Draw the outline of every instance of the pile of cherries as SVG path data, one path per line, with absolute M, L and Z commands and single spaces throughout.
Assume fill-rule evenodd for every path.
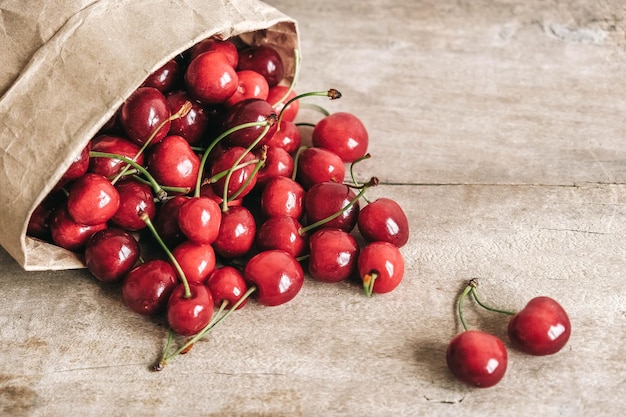
M 225 40 L 208 38 L 166 63 L 130 95 L 113 117 L 79 154 L 49 196 L 36 208 L 29 223 L 28 234 L 80 254 L 92 275 L 104 283 L 120 283 L 123 301 L 134 312 L 148 316 L 164 314 L 171 330 L 168 344 L 155 369 L 161 369 L 169 359 L 188 350 L 200 338 L 250 298 L 263 305 L 276 306 L 292 300 L 303 287 L 306 269 L 313 279 L 331 283 L 351 279 L 361 282 L 366 295 L 390 292 L 398 286 L 404 274 L 404 261 L 399 250 L 409 239 L 409 225 L 404 211 L 394 200 L 383 197 L 369 202 L 365 192 L 379 181 L 374 177 L 361 185 L 353 176 L 353 165 L 368 157 L 368 132 L 357 116 L 347 112 L 332 113 L 312 104 L 323 114 L 315 124 L 294 122 L 305 96 L 341 97 L 335 89 L 296 95 L 294 88 L 297 71 L 292 82 L 285 82 L 283 62 L 275 47 L 244 45 L 239 39 Z M 170 347 L 174 334 L 187 340 L 178 350 Z M 310 145 L 304 145 L 302 131 L 310 132 Z
M 502 340 L 496 336 L 480 330 L 469 330 L 464 318 L 462 306 L 465 298 L 469 295 L 484 309 L 511 317 L 507 328 L 510 341 L 518 350 L 531 355 L 540 356 L 554 354 L 561 350 L 568 342 L 571 332 L 570 320 L 564 308 L 556 301 L 550 297 L 542 296 L 532 298 L 520 312 L 503 310 L 486 305 L 478 297 L 476 289 L 479 282 L 475 278 L 470 280 L 457 300 L 457 311 L 464 330 L 452 339 L 447 348 L 446 357 L 448 367 L 455 377 L 466 384 L 481 388 L 494 386 L 503 378 L 507 368 L 508 360 L 507 350 Z

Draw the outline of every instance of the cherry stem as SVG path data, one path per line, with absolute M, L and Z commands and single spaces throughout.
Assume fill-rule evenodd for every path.
M 167 192 L 186 195 L 187 194 L 191 191 L 190 187 L 185 187 L 165 186 L 161 186 L 161 188 Z M 132 174 L 132 176 L 135 181 L 143 183 L 147 185 L 151 185 L 153 184 L 149 181 L 137 175 Z
M 166 119 L 161 122 L 157 127 L 150 135 L 139 150 L 132 159 L 134 162 L 144 152 L 151 143 L 154 138 L 163 127 L 168 123 L 176 119 L 186 116 L 192 108 L 192 103 L 189 101 L 185 101 L 179 110 Z M 129 164 L 120 171 L 111 181 L 114 184 L 123 176 L 129 168 L 131 164 Z
M 261 159 L 255 160 L 256 162 L 254 169 L 249 177 L 231 197 L 227 203 L 236 200 L 244 191 L 248 186 L 259 171 L 264 165 L 266 161 L 266 152 L 263 152 L 263 155 Z
M 300 55 L 298 49 L 294 49 L 294 75 L 292 80 L 287 90 L 283 96 L 279 100 L 274 103 L 271 103 L 272 107 L 276 107 L 279 103 L 283 103 L 286 100 L 293 90 L 299 77 L 300 69 Z M 283 110 L 284 108 L 287 106 L 283 106 Z
M 363 283 L 364 292 L 367 297 L 371 297 L 373 292 L 373 288 L 376 280 L 379 276 L 380 275 L 376 272 L 373 271 L 369 273 L 364 275 L 362 279 Z
M 367 183 L 362 186 L 359 193 L 346 205 L 342 209 L 327 217 L 311 224 L 306 226 L 299 229 L 299 233 L 303 235 L 310 231 L 331 221 L 339 216 L 351 207 L 358 202 L 358 201 L 363 195 L 370 187 L 378 185 L 378 177 L 372 177 Z
M 474 285 L 470 285 L 471 289 L 471 294 L 476 302 L 483 308 L 489 311 L 507 315 L 512 316 L 516 314 L 515 312 L 500 309 L 488 306 L 483 303 L 478 297 L 476 289 L 478 283 L 476 279 L 473 279 Z
M 94 151 L 89 152 L 90 157 L 99 157 L 119 160 L 128 164 L 127 167 L 131 166 L 144 176 L 148 181 L 152 187 L 159 201 L 164 201 L 167 197 L 167 193 L 164 189 L 154 178 L 147 169 L 142 166 L 132 159 L 117 154 Z M 111 182 L 114 184 L 113 179 Z
M 183 298 L 187 299 L 192 297 L 190 287 L 186 276 L 179 263 L 162 239 L 153 224 L 148 214 L 144 212 L 140 212 L 140 217 L 145 223 L 148 228 L 151 232 L 170 260 L 178 273 L 184 287 L 184 291 Z
M 211 184 L 215 183 L 227 175 L 229 169 L 227 169 L 217 173 L 210 177 L 205 179 L 202 184 Z M 238 170 L 246 167 L 251 165 L 255 165 L 261 160 L 259 159 L 256 159 L 242 163 L 237 166 L 235 170 Z
M 204 168 L 209 155 L 215 146 L 223 139 L 229 135 L 235 132 L 246 128 L 267 126 L 269 121 L 265 120 L 260 122 L 251 122 L 242 124 L 229 129 L 222 133 L 215 139 L 209 145 L 205 150 L 202 157 L 195 189 L 195 197 L 200 197 L 201 188 L 203 177 Z
M 340 99 L 343 95 L 336 89 L 332 88 L 326 91 L 321 91 L 309 92 L 298 95 L 289 100 L 285 103 L 278 116 L 278 129 L 279 131 L 283 115 L 287 107 L 293 102 L 301 99 L 306 97 L 315 96 L 323 96 L 328 97 L 332 100 Z
M 472 279 L 462 292 L 457 301 L 457 311 L 461 324 L 466 331 L 469 329 L 464 318 L 462 306 L 463 302 L 466 297 L 472 290 L 473 286 L 477 285 L 476 281 Z
M 301 146 L 297 151 L 293 158 L 294 162 L 294 168 L 291 177 L 291 179 L 295 181 L 296 179 L 298 167 L 299 159 L 302 152 L 308 148 L 305 146 Z
M 325 108 L 319 105 L 311 103 L 307 103 L 302 105 L 313 109 L 319 112 L 325 116 L 327 116 L 326 117 L 330 115 L 330 112 Z
M 366 159 L 372 158 L 370 157 L 372 156 L 368 153 L 363 156 L 357 159 L 350 164 L 350 169 L 349 169 L 352 180 L 355 185 L 355 186 L 360 187 L 359 183 L 356 179 L 353 168 L 358 163 Z M 363 195 L 364 200 L 369 204 L 370 202 L 366 195 Z

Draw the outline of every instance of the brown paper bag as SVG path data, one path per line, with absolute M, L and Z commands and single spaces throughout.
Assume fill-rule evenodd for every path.
M 80 257 L 66 250 L 26 236 L 28 221 L 34 209 L 51 190 L 77 155 L 124 101 L 143 81 L 147 76 L 170 59 L 205 38 L 215 35 L 223 39 L 239 35 L 243 41 L 251 45 L 268 44 L 278 49 L 284 61 L 286 74 L 293 78 L 294 66 L 293 49 L 299 48 L 296 22 L 277 10 L 257 0 L 91 0 L 58 2 L 34 0 L 0 0 L 0 25 L 4 26 L 0 33 L 0 60 L 3 64 L 0 75 L 0 243 L 25 270 L 52 270 L 84 267 Z

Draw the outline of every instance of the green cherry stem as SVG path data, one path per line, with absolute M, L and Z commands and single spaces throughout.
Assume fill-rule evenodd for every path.
M 371 297 L 373 292 L 373 288 L 376 280 L 379 276 L 380 275 L 376 272 L 372 272 L 365 274 L 362 279 L 363 281 L 363 286 L 364 292 L 366 297 Z
M 305 146 L 301 146 L 297 151 L 293 158 L 294 162 L 294 168 L 291 177 L 291 179 L 295 181 L 297 176 L 298 166 L 300 156 L 303 151 L 307 149 L 307 147 Z
M 478 283 L 476 279 L 473 279 L 474 285 L 470 285 L 471 289 L 471 294 L 475 301 L 483 308 L 489 311 L 511 316 L 515 315 L 516 313 L 512 311 L 504 310 L 492 307 L 489 306 L 484 304 L 478 297 L 476 289 Z
M 464 318 L 462 305 L 465 299 L 475 285 L 477 285 L 476 280 L 472 279 L 464 289 L 457 301 L 457 311 L 461 324 L 467 332 L 468 328 L 467 324 Z
M 187 194 L 191 191 L 190 187 L 184 187 L 166 186 L 164 185 L 160 187 L 167 192 L 170 193 L 186 195 Z M 150 181 L 143 178 L 137 175 L 132 175 L 133 180 L 152 186 L 152 184 Z M 157 201 L 159 201 L 158 198 Z
M 283 103 L 286 100 L 293 90 L 296 84 L 299 77 L 300 69 L 300 55 L 298 49 L 294 49 L 294 75 L 292 80 L 290 83 L 288 88 L 283 96 L 278 100 L 274 103 L 269 103 L 275 108 L 279 103 Z M 283 106 L 284 109 L 287 106 Z
M 306 97 L 315 96 L 319 96 L 328 97 L 332 100 L 340 99 L 343 95 L 336 89 L 332 88 L 325 91 L 317 91 L 304 93 L 296 96 L 291 99 L 285 103 L 278 116 L 278 129 L 280 129 L 282 118 L 285 111 L 288 106 L 294 101 L 299 100 Z
M 350 164 L 350 168 L 349 169 L 350 175 L 355 186 L 359 187 L 360 185 L 356 178 L 354 174 L 354 166 L 358 163 L 366 159 L 372 158 L 370 157 L 372 156 L 368 153 L 363 156 L 357 159 Z M 367 197 L 366 195 L 363 195 L 364 200 L 368 203 L 370 203 L 370 201 Z
M 187 278 L 179 263 L 162 239 L 153 224 L 150 218 L 147 213 L 143 212 L 140 215 L 140 217 L 145 223 L 147 227 L 151 232 L 155 239 L 162 248 L 172 263 L 178 273 L 182 283 L 184 287 L 184 291 L 183 298 L 191 298 L 192 294 L 190 288 Z
M 259 171 L 265 164 L 267 155 L 264 150 L 261 159 L 255 160 L 256 162 L 254 169 L 249 177 L 231 197 L 230 196 L 229 203 L 235 200 L 239 197 L 252 181 Z
M 325 108 L 319 105 L 311 103 L 303 103 L 303 106 L 305 106 L 312 109 L 317 111 L 326 117 L 330 115 L 330 112 Z

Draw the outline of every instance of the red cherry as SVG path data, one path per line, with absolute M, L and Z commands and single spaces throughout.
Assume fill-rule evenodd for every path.
M 86 245 L 84 255 L 85 259 L 85 263 L 90 272 L 99 280 L 103 282 L 114 282 L 122 279 L 132 268 L 138 260 L 140 255 L 140 249 L 137 240 L 129 233 L 121 229 L 115 228 L 108 228 L 97 232 L 91 236 Z
M 324 182 L 316 184 L 309 189 L 305 196 L 304 203 L 307 220 L 309 225 L 325 219 L 347 207 L 357 196 L 352 189 L 344 184 L 332 182 Z M 338 228 L 348 232 L 352 230 L 356 224 L 360 208 L 358 201 L 345 210 L 337 217 L 325 223 L 324 227 Z
M 209 277 L 206 285 L 207 285 L 213 297 L 216 304 L 220 304 L 226 301 L 231 306 L 238 302 L 247 290 L 247 285 L 241 272 L 237 269 L 231 266 L 223 266 L 216 269 Z M 238 309 L 242 308 L 247 302 L 247 298 L 236 308 Z
M 125 132 L 132 141 L 139 145 L 143 145 L 161 124 L 164 123 L 162 127 L 156 134 L 150 143 L 153 144 L 160 142 L 168 133 L 170 126 L 170 121 L 165 122 L 171 117 L 170 108 L 164 95 L 158 89 L 151 87 L 140 87 L 125 101 L 121 108 L 120 117 L 120 122 Z
M 368 296 L 372 293 L 387 293 L 395 289 L 400 283 L 404 274 L 404 260 L 399 250 L 396 246 L 386 242 L 372 242 L 365 246 L 361 251 L 359 255 L 357 264 L 359 275 L 362 279 L 365 291 Z
M 183 242 L 186 238 L 179 225 L 178 218 L 180 207 L 187 201 L 187 197 L 180 195 L 178 195 L 164 202 L 157 207 L 157 213 L 155 217 L 154 226 L 163 241 L 170 246 L 175 246 L 178 244 Z
M 276 86 L 282 80 L 284 72 L 284 68 L 282 60 L 277 50 L 269 46 L 263 45 L 246 48 L 239 53 L 239 60 L 237 70 L 253 70 L 263 75 L 266 79 L 270 87 Z
M 277 216 L 289 216 L 299 220 L 302 217 L 305 192 L 303 187 L 296 181 L 288 177 L 279 176 L 272 179 L 266 184 L 262 191 L 260 204 L 262 214 L 267 218 Z
M 175 59 L 171 59 L 147 77 L 142 86 L 145 87 L 153 87 L 164 93 L 171 91 L 178 83 L 181 72 L 180 66 Z
M 179 187 L 192 189 L 196 184 L 197 177 L 199 172 L 200 160 L 186 140 L 180 136 L 172 135 L 165 138 L 159 143 L 153 146 L 146 162 L 148 170 L 160 184 L 175 187 Z
M 208 277 L 215 269 L 216 263 L 215 253 L 213 247 L 209 244 L 200 244 L 189 241 L 185 241 L 177 246 L 172 250 L 172 254 L 179 264 L 188 282 L 193 283 L 204 283 Z
M 64 183 L 74 180 L 84 175 L 87 171 L 89 167 L 90 161 L 89 153 L 91 149 L 91 140 L 82 150 L 80 154 L 74 159 L 63 175 L 59 182 Z
M 50 221 L 50 229 L 53 242 L 59 246 L 70 251 L 77 252 L 83 249 L 88 240 L 94 233 L 107 227 L 106 223 L 91 225 L 85 225 L 74 221 L 69 214 L 65 206 L 61 206 L 54 211 Z
M 198 103 L 191 100 L 187 92 L 183 90 L 179 90 L 171 93 L 166 97 L 170 109 L 173 114 L 179 111 L 186 102 L 191 102 L 191 108 L 185 116 L 172 120 L 170 124 L 168 135 L 176 135 L 181 136 L 192 145 L 200 144 L 210 126 L 211 113 Z
M 341 281 L 346 279 L 353 275 L 357 269 L 357 262 L 359 251 L 359 247 L 355 238 L 351 234 L 339 229 L 323 228 L 314 232 L 309 239 L 309 253 L 310 253 L 308 266 L 310 275 L 319 281 L 332 283 Z
M 255 239 L 256 231 L 256 225 L 254 217 L 248 209 L 243 206 L 232 206 L 226 211 L 222 213 L 222 219 L 219 232 L 218 237 L 213 244 L 215 251 L 220 255 L 226 258 L 235 258 L 245 255 L 251 249 Z
M 251 70 L 243 70 L 237 72 L 238 84 L 236 91 L 225 102 L 226 106 L 230 107 L 237 103 L 246 99 L 254 98 L 266 100 L 269 92 L 269 87 L 265 78 L 260 74 Z
M 181 231 L 192 241 L 196 243 L 212 244 L 218 236 L 222 213 L 217 202 L 207 197 L 191 197 L 180 208 L 178 216 L 178 220 Z
M 284 111 L 283 110 L 284 104 L 297 96 L 296 92 L 292 89 L 288 96 L 284 98 L 286 93 L 289 88 L 288 86 L 280 85 L 276 85 L 269 89 L 267 100 L 274 108 L 277 114 L 282 112 L 282 121 L 281 123 L 286 121 L 293 122 L 295 119 L 299 111 L 299 100 L 295 100 L 290 103 Z
M 292 175 L 294 168 L 294 161 L 290 154 L 285 150 L 279 147 L 268 147 L 263 148 L 265 149 L 265 162 L 263 167 L 257 174 L 257 184 L 264 187 L 267 182 L 276 177 L 289 177 Z M 256 151 L 257 155 L 263 151 Z
M 548 355 L 553 354 L 561 350 L 570 338 L 571 326 L 569 318 L 562 306 L 552 298 L 542 296 L 531 299 L 525 307 L 511 318 L 508 327 L 508 335 L 515 346 L 524 352 L 533 355 Z
M 119 155 L 130 159 L 134 159 L 140 165 L 144 165 L 144 154 L 137 155 L 140 149 L 138 145 L 120 136 L 108 135 L 100 135 L 92 140 L 92 150 L 94 151 Z M 108 178 L 114 178 L 127 164 L 119 159 L 98 157 L 92 157 L 90 161 L 89 172 L 99 174 Z
M 47 241 L 51 241 L 52 239 L 50 228 L 50 221 L 55 209 L 65 202 L 65 194 L 61 191 L 53 191 L 45 197 L 43 201 L 36 206 L 29 220 L 27 228 L 27 235 L 36 238 Z
M 116 188 L 107 178 L 97 174 L 87 173 L 73 183 L 70 189 L 67 202 L 67 208 L 68 212 L 74 221 L 86 225 L 95 225 L 106 223 L 115 214 L 119 207 L 120 203 L 120 197 Z
M 278 250 L 262 251 L 249 260 L 244 269 L 244 277 L 257 286 L 256 297 L 257 301 L 263 305 L 272 306 L 283 304 L 291 300 L 298 294 L 302 287 L 304 282 L 304 273 L 302 267 L 294 257 L 284 251 Z
M 222 103 L 235 93 L 238 86 L 238 77 L 233 66 L 231 66 L 225 54 L 218 51 L 208 51 L 200 54 L 193 59 L 189 64 L 185 73 L 185 83 L 190 95 L 207 104 Z
M 446 353 L 447 365 L 456 378 L 469 385 L 481 388 L 486 388 L 496 385 L 504 376 L 507 366 L 508 358 L 506 349 L 502 341 L 495 336 L 481 331 L 469 330 L 457 335 L 449 344 Z
M 266 143 L 267 146 L 275 148 L 278 147 L 282 148 L 290 154 L 294 153 L 301 147 L 301 134 L 296 124 L 290 121 L 282 120 L 280 123 L 280 128 L 276 130 L 271 138 Z
M 301 232 L 302 227 L 298 220 L 287 216 L 281 216 L 277 217 L 271 217 L 264 221 L 258 229 L 256 241 L 257 245 L 260 250 L 280 249 L 295 257 L 303 255 L 306 249 L 306 237 Z
M 358 227 L 360 232 L 365 239 L 371 242 L 376 241 L 385 241 L 393 244 L 398 247 L 402 247 L 407 243 L 409 236 L 409 225 L 408 220 L 404 212 L 398 203 L 391 199 L 385 198 L 380 198 L 368 204 L 360 210 L 358 218 Z
M 187 298 L 184 297 L 185 291 L 183 284 L 179 284 L 175 287 L 170 296 L 167 305 L 167 318 L 170 328 L 176 333 L 183 336 L 190 336 L 194 335 L 204 328 L 210 321 L 213 314 L 214 304 L 211 293 L 205 285 L 194 283 L 189 283 L 191 293 L 191 297 Z
M 149 185 L 133 180 L 119 181 L 115 186 L 120 196 L 120 205 L 116 213 L 111 219 L 112 222 L 121 228 L 132 231 L 140 230 L 146 227 L 145 223 L 140 217 L 140 213 L 146 213 L 151 220 L 155 218 L 156 212 L 156 203 L 155 205 L 152 189 Z
M 148 316 L 156 314 L 164 311 L 168 300 L 172 292 L 178 281 L 176 272 L 174 268 L 170 263 L 156 259 L 139 265 L 132 269 L 126 276 L 122 285 L 122 294 L 124 302 L 131 310 L 137 313 Z
M 275 119 L 276 114 L 272 106 L 265 100 L 255 98 L 251 98 L 240 101 L 228 109 L 224 117 L 221 130 L 224 132 L 231 129 L 247 123 L 260 123 Z M 262 125 L 245 128 L 235 131 L 224 138 L 223 142 L 225 147 L 240 146 L 246 148 L 252 145 L 260 136 L 264 131 L 266 127 Z M 277 124 L 273 123 L 263 138 L 254 147 L 259 148 L 270 140 L 277 128 Z
M 192 60 L 204 52 L 214 51 L 222 53 L 231 67 L 236 68 L 239 57 L 239 53 L 235 45 L 231 42 L 227 40 L 222 40 L 215 38 L 207 38 L 197 43 L 191 48 L 190 55 L 190 60 Z
M 344 163 L 338 155 L 331 151 L 321 148 L 312 147 L 304 150 L 299 154 L 298 163 L 297 178 L 306 190 L 318 183 L 331 181 L 339 183 L 343 182 L 345 175 L 345 168 Z
M 312 140 L 313 146 L 328 149 L 332 151 L 340 157 L 344 162 L 352 162 L 366 154 L 368 146 L 368 133 L 364 125 L 357 117 L 350 113 L 344 112 L 336 112 L 324 118 L 317 123 L 312 133 Z
M 253 175 L 255 170 L 255 165 L 248 165 L 241 168 L 235 169 L 229 179 L 227 195 L 229 198 L 236 194 L 249 179 L 250 181 L 240 193 L 238 198 L 241 198 L 253 190 L 257 180 L 257 176 Z M 210 174 L 213 176 L 222 172 L 229 170 L 246 151 L 243 147 L 236 146 L 228 149 L 218 156 L 211 167 Z M 213 183 L 213 191 L 219 196 L 223 196 L 226 184 L 227 176 L 224 176 Z M 243 164 L 255 160 L 254 154 L 247 152 L 239 164 Z

